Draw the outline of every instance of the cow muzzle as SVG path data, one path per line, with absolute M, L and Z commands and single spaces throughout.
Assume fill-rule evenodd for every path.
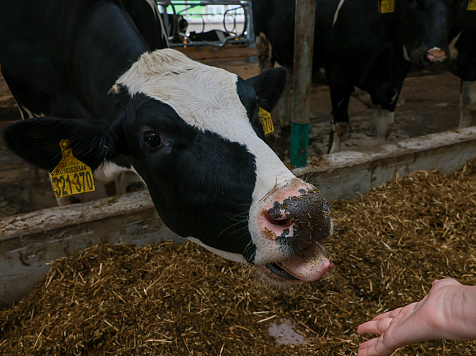
M 430 49 L 427 53 L 426 57 L 429 62 L 437 64 L 441 64 L 446 62 L 449 58 L 449 56 L 444 50 L 435 47 L 435 48 Z
M 430 49 L 426 48 L 420 48 L 412 52 L 412 62 L 418 67 L 429 70 L 439 70 L 443 68 L 448 62 L 450 58 L 449 49 L 443 49 L 436 47 Z
M 328 204 L 319 192 L 313 187 L 301 181 L 283 189 L 277 190 L 265 199 L 258 216 L 258 227 L 260 231 L 260 241 L 255 241 L 257 248 L 255 264 L 260 272 L 269 279 L 283 283 L 287 283 L 318 280 L 329 270 L 333 268 L 332 263 L 325 257 L 326 253 L 321 244 L 324 239 L 332 234 L 333 226 Z

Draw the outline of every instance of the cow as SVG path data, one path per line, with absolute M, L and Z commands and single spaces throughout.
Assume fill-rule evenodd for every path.
M 329 204 L 315 187 L 295 177 L 263 140 L 263 128 L 259 118 L 259 109 L 270 111 L 277 101 L 285 85 L 286 69 L 275 68 L 245 80 L 225 70 L 193 61 L 180 52 L 169 48 L 153 49 L 153 36 L 143 36 L 149 25 L 160 28 L 152 17 L 133 17 L 122 0 L 31 0 L 27 2 L 0 1 L 0 61 L 4 76 L 23 112 L 40 116 L 18 121 L 6 127 L 2 134 L 8 148 L 31 164 L 52 171 L 61 159 L 60 143 L 103 180 L 114 180 L 118 165 L 134 169 L 144 181 L 160 217 L 171 230 L 225 258 L 254 265 L 259 273 L 273 283 L 284 285 L 319 280 L 332 266 L 320 243 L 334 231 Z
M 471 38 L 465 27 L 470 24 L 474 28 L 475 19 L 463 18 L 472 15 L 467 12 L 468 0 L 366 0 L 356 1 L 334 0 L 317 0 L 313 58 L 313 77 L 318 77 L 319 71 L 324 69 L 326 82 L 329 86 L 331 99 L 333 120 L 333 135 L 329 153 L 341 151 L 342 136 L 347 132 L 349 123 L 348 108 L 350 97 L 354 96 L 369 107 L 377 108 L 376 116 L 378 143 L 388 142 L 396 105 L 405 78 L 411 69 L 440 69 L 449 62 L 450 51 L 458 35 L 462 30 L 462 34 L 456 42 L 456 47 Z M 274 61 L 292 71 L 294 50 L 294 30 L 295 0 L 252 0 L 254 30 L 258 35 L 256 42 L 261 70 L 274 66 Z M 283 98 L 279 116 L 282 127 L 290 124 L 286 116 L 286 97 Z M 464 95 L 466 112 L 474 106 L 474 94 Z M 474 61 L 458 61 L 459 69 L 474 67 Z M 472 88 L 473 74 L 464 80 L 461 88 Z M 461 30 L 454 32 L 458 23 Z
M 191 31 L 189 37 L 188 35 L 188 39 L 191 43 L 198 42 L 225 42 L 228 37 L 232 36 L 232 34 L 223 30 L 213 29 L 213 30 L 202 32 Z
M 165 12 L 161 14 L 164 23 L 164 27 L 167 33 L 169 41 L 173 43 L 183 43 L 186 37 L 186 33 L 188 26 L 188 22 L 183 15 L 176 14 L 174 9 L 174 14 L 169 14 Z

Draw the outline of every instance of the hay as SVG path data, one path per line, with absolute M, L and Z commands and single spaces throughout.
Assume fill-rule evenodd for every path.
M 10 309 L 0 311 L 0 354 L 7 355 L 356 355 L 359 343 L 367 339 L 356 334 L 357 325 L 379 313 L 421 299 L 428 291 L 434 278 L 453 277 L 465 284 L 476 284 L 476 165 L 473 161 L 462 170 L 448 177 L 436 172 L 421 172 L 383 185 L 354 201 L 340 201 L 332 203 L 336 225 L 336 233 L 326 244 L 336 268 L 322 280 L 286 291 L 267 288 L 257 282 L 252 268 L 224 260 L 190 243 L 179 245 L 169 242 L 158 243 L 142 248 L 131 245 L 100 245 L 55 262 L 49 273 L 33 292 Z M 439 340 L 412 345 L 397 351 L 394 355 L 476 355 L 476 342 L 456 342 Z M 268 332 L 270 325 L 282 319 L 293 320 L 296 331 L 305 337 L 307 343 L 299 345 L 278 345 Z

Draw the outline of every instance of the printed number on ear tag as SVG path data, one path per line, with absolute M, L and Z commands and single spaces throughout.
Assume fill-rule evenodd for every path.
M 263 126 L 264 132 L 265 135 L 270 133 L 274 131 L 274 128 L 271 116 L 271 114 L 267 111 L 260 107 L 259 108 L 259 116 Z
M 91 168 L 74 157 L 72 152 L 71 145 L 69 140 L 61 140 L 60 145 L 62 155 L 62 159 L 51 173 L 50 176 L 54 192 L 56 198 L 64 197 L 76 194 L 94 191 L 95 188 L 93 176 Z
M 390 13 L 394 12 L 395 6 L 395 0 L 379 0 L 378 5 L 379 13 Z
M 476 11 L 476 0 L 469 0 L 467 10 L 469 10 Z

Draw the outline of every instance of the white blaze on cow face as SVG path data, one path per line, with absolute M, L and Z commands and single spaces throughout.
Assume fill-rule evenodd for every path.
M 258 139 L 238 95 L 236 84 L 238 79 L 236 75 L 219 68 L 212 67 L 193 61 L 178 51 L 170 49 L 163 49 L 150 53 L 144 54 L 117 82 L 127 87 L 131 95 L 141 92 L 171 106 L 186 123 L 202 131 L 209 131 L 215 133 L 228 140 L 242 144 L 255 156 L 257 169 L 257 183 L 253 196 L 254 201 L 261 199 L 265 194 L 276 186 L 280 186 L 291 180 L 294 176 L 268 146 L 262 140 Z
M 255 158 L 256 181 L 252 195 L 252 201 L 249 212 L 249 229 L 253 243 L 256 247 L 254 262 L 264 273 L 278 281 L 299 280 L 307 281 L 319 279 L 332 265 L 323 255 L 321 246 L 307 237 L 298 251 L 299 257 L 288 251 L 278 243 L 279 229 L 284 237 L 293 233 L 283 232 L 279 216 L 267 217 L 273 206 L 281 204 L 286 200 L 295 202 L 300 196 L 309 197 L 307 204 L 317 206 L 312 213 L 322 222 L 322 227 L 316 226 L 315 231 L 310 231 L 310 236 L 318 235 L 319 239 L 331 235 L 332 225 L 325 201 L 312 186 L 296 178 L 264 141 L 258 138 L 250 122 L 247 112 L 240 99 L 237 89 L 238 76 L 224 70 L 199 63 L 191 60 L 180 52 L 169 49 L 164 49 L 142 55 L 123 76 L 119 78 L 118 83 L 127 88 L 131 96 L 140 93 L 166 104 L 173 108 L 183 121 L 194 128 L 204 132 L 212 132 L 229 141 L 238 143 L 246 148 Z M 241 257 L 206 245 L 192 237 L 191 240 L 200 244 L 215 253 L 232 260 L 243 261 Z M 289 219 L 291 225 L 294 219 L 283 216 L 283 220 Z

